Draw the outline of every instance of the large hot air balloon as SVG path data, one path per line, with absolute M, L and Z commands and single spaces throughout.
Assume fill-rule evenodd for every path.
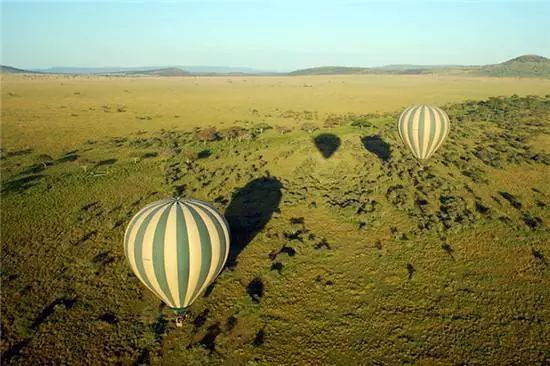
M 193 199 L 171 198 L 152 203 L 141 210 L 132 218 L 127 228 L 124 239 L 125 253 L 132 269 L 142 283 L 171 308 L 181 313 L 199 296 L 221 271 L 227 259 L 229 251 L 229 231 L 227 223 L 222 215 L 207 203 Z
M 421 161 L 427 160 L 442 144 L 448 135 L 450 128 L 449 118 L 445 112 L 436 106 L 426 105 L 417 105 L 406 108 L 401 114 L 398 123 L 398 128 L 400 136 L 403 141 L 417 159 Z

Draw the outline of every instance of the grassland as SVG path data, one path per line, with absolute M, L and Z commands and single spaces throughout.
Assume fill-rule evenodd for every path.
M 162 128 L 177 128 L 184 129 L 209 125 L 220 127 L 232 125 L 238 121 L 265 122 L 291 126 L 306 119 L 305 111 L 316 114 L 319 120 L 324 120 L 327 115 L 353 113 L 357 114 L 393 112 L 410 104 L 419 103 L 443 104 L 500 95 L 545 95 L 550 89 L 550 80 L 539 79 L 489 78 L 430 76 L 402 76 L 380 75 L 345 76 L 271 77 L 230 77 L 118 78 L 32 76 L 25 78 L 19 76 L 7 75 L 2 77 L 2 120 L 3 146 L 7 149 L 31 148 L 43 153 L 58 152 L 76 147 L 87 140 L 126 135 L 141 131 L 157 131 Z
M 11 76 L 3 79 L 2 98 L 1 223 L 2 245 L 2 348 L 5 363 L 16 364 L 301 364 L 543 364 L 549 362 L 550 283 L 548 259 L 549 251 L 550 105 L 548 80 L 391 76 L 264 78 L 27 78 Z M 210 201 L 228 216 L 235 236 L 231 265 L 191 308 L 191 318 L 183 328 L 175 328 L 172 312 L 142 286 L 125 263 L 122 242 L 125 226 L 141 205 L 175 193 Z M 428 164 L 418 165 L 399 141 L 394 122 L 403 105 L 415 102 L 439 103 L 448 111 L 453 125 L 449 139 Z M 494 98 L 489 96 L 514 94 L 521 96 Z M 275 128 L 259 128 L 261 121 Z

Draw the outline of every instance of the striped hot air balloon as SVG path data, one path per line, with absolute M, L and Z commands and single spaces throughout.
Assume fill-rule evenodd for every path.
M 398 128 L 400 136 L 403 141 L 417 159 L 421 161 L 429 159 L 434 152 L 440 147 L 448 135 L 450 128 L 449 118 L 443 110 L 435 106 L 427 105 L 416 105 L 406 108 L 401 114 L 398 123 Z
M 142 283 L 170 307 L 178 311 L 183 311 L 199 296 L 221 271 L 227 259 L 229 251 L 229 232 L 227 223 L 222 215 L 207 203 L 192 199 L 172 198 L 155 202 L 143 208 L 132 218 L 127 228 L 124 240 L 125 254 L 133 271 Z

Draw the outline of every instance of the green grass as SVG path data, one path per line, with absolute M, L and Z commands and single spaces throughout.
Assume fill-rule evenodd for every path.
M 356 112 L 335 114 L 336 127 L 308 134 L 296 127 L 286 135 L 271 129 L 249 141 L 197 141 L 192 127 L 87 137 L 93 141 L 69 142 L 72 151 L 47 150 L 47 144 L 27 151 L 12 140 L 2 152 L 1 230 L 2 234 L 2 351 L 12 364 L 64 363 L 129 364 L 139 361 L 157 364 L 458 364 L 540 364 L 548 361 L 549 284 L 548 267 L 549 171 L 550 157 L 546 139 L 550 126 L 550 99 L 546 97 L 509 97 L 446 105 L 453 125 L 449 138 L 426 166 L 420 166 L 404 148 L 395 129 L 397 111 L 361 117 Z M 281 202 L 265 209 L 271 217 L 239 254 L 235 268 L 223 270 L 208 296 L 199 298 L 190 308 L 191 318 L 183 328 L 175 328 L 173 313 L 141 285 L 125 262 L 122 241 L 127 221 L 145 204 L 178 192 L 214 203 L 222 212 L 240 197 L 258 199 L 258 193 L 240 189 L 268 176 L 281 182 Z M 341 144 L 326 160 L 312 141 L 320 133 L 336 134 Z M 365 117 L 371 122 L 371 127 L 353 127 L 351 123 Z M 210 156 L 199 160 L 195 155 L 206 149 Z M 371 151 L 390 153 L 385 161 Z M 361 137 L 369 137 L 369 149 L 364 148 Z M 52 161 L 44 162 L 43 153 L 49 153 Z M 234 214 L 246 215 L 243 207 Z

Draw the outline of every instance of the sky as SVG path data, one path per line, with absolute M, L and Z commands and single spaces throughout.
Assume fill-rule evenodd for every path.
M 302 68 L 331 65 L 371 67 L 392 64 L 463 64 L 472 65 L 496 63 L 524 54 L 550 55 L 550 1 L 388 1 L 384 2 L 364 1 L 251 0 L 247 1 L 220 0 L 194 1 L 105 1 L 86 2 L 74 0 L 61 2 L 37 1 L 1 1 L 2 41 L 1 64 L 24 68 L 43 68 L 57 66 L 88 67 L 123 67 L 197 65 L 248 67 L 262 70 L 285 71 Z

